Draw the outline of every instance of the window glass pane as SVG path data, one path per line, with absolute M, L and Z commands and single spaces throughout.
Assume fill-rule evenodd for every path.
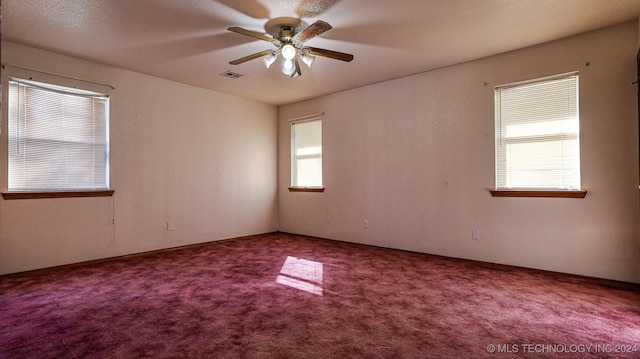
M 296 175 L 297 179 L 297 186 L 310 187 L 321 187 L 322 185 L 321 181 L 322 173 L 322 159 L 317 159 L 312 158 L 310 159 L 298 159 L 297 164 L 297 171 Z
M 509 144 L 506 148 L 507 163 L 506 174 L 506 182 L 513 188 L 539 188 L 543 189 L 556 188 L 555 183 L 570 183 L 574 181 L 576 166 L 574 159 L 578 158 L 574 152 L 575 148 L 569 141 L 550 141 L 546 142 L 529 142 Z

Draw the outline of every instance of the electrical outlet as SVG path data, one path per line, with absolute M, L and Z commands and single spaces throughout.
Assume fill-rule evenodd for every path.
M 172 222 L 167 222 L 167 231 L 172 231 L 174 230 L 174 226 Z
M 364 229 L 368 229 L 369 227 L 369 221 L 365 219 L 363 222 L 363 227 Z
M 479 240 L 480 236 L 479 231 L 478 229 L 473 229 L 472 232 L 472 240 Z

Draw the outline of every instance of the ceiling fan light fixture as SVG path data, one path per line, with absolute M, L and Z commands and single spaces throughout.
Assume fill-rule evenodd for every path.
M 268 54 L 262 57 L 262 61 L 264 65 L 267 69 L 275 62 L 276 58 L 276 53 L 275 55 L 273 51 Z
M 287 60 L 292 60 L 295 56 L 296 54 L 296 50 L 294 46 L 290 44 L 287 44 L 282 47 L 282 56 Z

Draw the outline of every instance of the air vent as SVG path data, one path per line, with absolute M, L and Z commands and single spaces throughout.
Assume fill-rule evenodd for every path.
M 219 75 L 226 77 L 234 79 L 242 77 L 243 75 L 232 71 L 230 70 L 227 71 L 222 73 Z

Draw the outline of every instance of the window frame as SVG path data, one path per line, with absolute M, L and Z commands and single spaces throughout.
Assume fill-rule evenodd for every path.
M 295 125 L 305 123 L 319 121 L 320 125 L 320 146 L 321 144 L 320 158 L 321 166 L 323 165 L 323 149 L 324 145 L 323 140 L 323 117 L 324 113 L 317 114 L 296 118 L 289 120 L 290 126 L 290 140 L 291 144 L 290 163 L 290 184 L 288 188 L 289 192 L 325 192 L 324 184 L 323 171 L 322 167 L 320 176 L 321 186 L 300 186 L 295 183 L 294 182 L 296 167 L 296 157 L 295 148 L 296 150 L 295 141 Z
M 101 98 L 104 100 L 104 127 L 105 165 L 104 182 L 105 186 L 81 188 L 66 187 L 56 188 L 19 188 L 9 189 L 9 170 L 10 162 L 7 154 L 5 165 L 5 174 L 4 183 L 2 192 L 2 196 L 5 200 L 22 199 L 59 198 L 84 197 L 99 197 L 112 196 L 115 191 L 111 188 L 110 147 L 110 96 L 101 92 L 93 91 L 74 86 L 56 84 L 55 82 L 50 82 L 27 80 L 15 77 L 9 77 L 6 82 L 8 90 L 10 85 L 17 84 L 39 89 L 42 91 L 55 92 L 65 94 Z M 11 142 L 9 126 L 12 121 L 7 111 L 7 124 L 5 130 L 7 130 L 6 145 L 3 146 L 6 151 L 13 142 Z M 7 109 L 12 105 L 8 102 L 11 101 L 10 91 L 7 91 Z
M 498 103 L 499 90 L 508 89 L 523 86 L 529 86 L 546 82 L 558 80 L 564 80 L 575 77 L 576 114 L 578 123 L 578 128 L 575 133 L 577 144 L 577 150 L 578 162 L 577 175 L 581 177 L 581 162 L 580 133 L 579 128 L 580 124 L 579 105 L 579 73 L 575 71 L 573 72 L 555 75 L 502 85 L 494 87 L 494 116 L 495 136 L 494 149 L 495 153 L 494 164 L 494 171 L 495 179 L 494 188 L 489 190 L 492 196 L 497 197 L 535 197 L 558 198 L 584 198 L 588 192 L 585 189 L 544 187 L 506 187 L 502 188 L 498 186 L 499 178 L 499 161 L 501 157 L 499 155 L 498 144 L 504 138 L 499 135 L 502 124 L 502 119 L 499 114 Z M 531 143 L 539 141 L 544 136 L 547 141 L 555 137 L 563 140 L 567 132 L 559 132 L 553 134 L 537 135 L 535 134 L 520 136 L 516 139 L 509 139 L 506 141 L 516 143 Z M 581 184 L 581 178 L 577 181 Z

